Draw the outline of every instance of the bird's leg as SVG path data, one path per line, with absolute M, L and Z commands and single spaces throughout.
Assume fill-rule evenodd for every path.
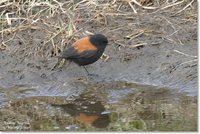
M 85 66 L 83 66 L 83 67 L 87 73 L 89 75 L 90 75 Z
M 95 76 L 95 77 L 99 75 L 95 74 L 90 74 L 84 65 L 83 67 L 87 73 L 88 76 L 93 76 L 91 77 Z

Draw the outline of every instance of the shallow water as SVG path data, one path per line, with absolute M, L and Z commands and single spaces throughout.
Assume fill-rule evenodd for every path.
M 17 131 L 23 130 L 46 131 L 197 131 L 197 96 L 188 96 L 187 93 L 179 92 L 176 90 L 163 87 L 159 87 L 135 83 L 131 83 L 124 81 L 113 81 L 89 84 L 86 84 L 82 79 L 75 84 L 80 87 L 84 88 L 80 94 L 75 94 L 70 96 L 64 95 L 52 95 L 48 96 L 40 95 L 35 95 L 31 94 L 36 90 L 33 88 L 29 88 L 25 86 L 16 86 L 9 89 L 10 90 L 1 88 L 1 96 L 4 96 L 4 102 L 1 106 L 0 112 L 1 116 L 0 121 L 0 129 L 4 131 L 8 131 L 12 130 Z

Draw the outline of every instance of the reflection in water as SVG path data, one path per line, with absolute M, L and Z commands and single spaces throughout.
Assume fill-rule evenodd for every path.
M 187 93 L 179 92 L 173 89 L 163 88 L 153 86 L 134 83 L 129 83 L 120 81 L 120 82 L 101 83 L 93 85 L 89 85 L 84 92 L 85 93 L 72 99 L 66 96 L 37 96 L 14 99 L 13 95 L 13 91 L 19 91 L 15 95 L 27 93 L 25 89 L 21 88 L 6 90 L 0 90 L 7 96 L 11 95 L 10 100 L 7 105 L 0 108 L 0 130 L 7 131 L 85 131 L 157 131 L 197 131 L 197 96 L 188 96 Z
M 88 96 L 85 94 L 81 94 L 80 96 L 73 101 L 73 103 L 64 104 L 60 104 L 58 105 L 52 104 L 52 106 L 60 107 L 66 112 L 70 115 L 74 117 L 75 119 L 81 123 L 87 124 L 91 124 L 93 126 L 97 128 L 104 128 L 108 126 L 110 122 L 109 113 L 110 112 L 106 112 L 104 107 L 100 101 L 96 100 L 96 97 L 94 96 Z

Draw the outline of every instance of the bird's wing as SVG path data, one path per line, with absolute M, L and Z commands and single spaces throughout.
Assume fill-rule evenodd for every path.
M 63 58 L 83 58 L 81 57 L 87 58 L 93 56 L 97 51 L 97 47 L 94 45 L 89 41 L 89 37 L 85 37 L 85 38 L 80 39 L 76 41 L 73 45 L 64 51 L 62 55 Z
M 96 55 L 94 54 L 98 51 L 96 50 L 87 50 L 79 52 L 76 48 L 72 47 L 70 47 L 64 51 L 63 52 L 63 53 L 61 57 L 66 58 L 80 58 L 85 57 L 83 58 L 88 58 L 94 55 Z

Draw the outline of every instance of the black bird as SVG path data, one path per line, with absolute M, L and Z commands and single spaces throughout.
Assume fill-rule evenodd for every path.
M 88 74 L 89 74 L 85 67 L 84 66 L 90 64 L 91 64 L 97 61 L 102 55 L 105 49 L 108 44 L 108 40 L 107 39 L 104 35 L 100 34 L 94 34 L 94 35 L 82 38 L 78 40 L 71 46 L 65 50 L 63 52 L 59 58 L 63 58 L 71 62 L 73 62 L 79 65 L 79 66 L 83 66 L 85 70 L 86 70 Z

